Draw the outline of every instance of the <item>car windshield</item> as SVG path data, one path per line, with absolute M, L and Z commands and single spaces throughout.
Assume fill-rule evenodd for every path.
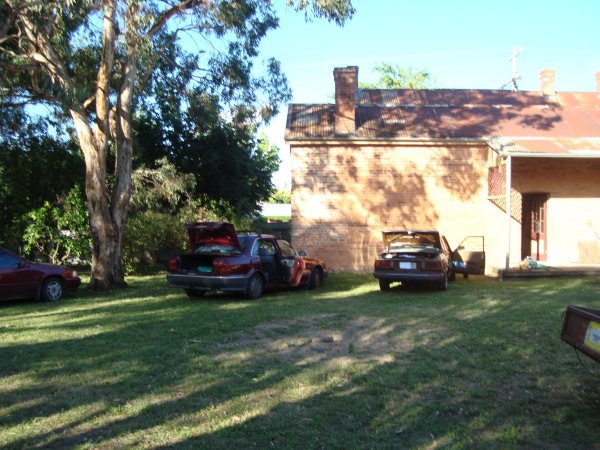
M 424 247 L 439 248 L 439 238 L 437 234 L 429 233 L 422 233 L 415 232 L 411 233 L 399 234 L 390 238 L 388 241 L 388 251 L 398 251 L 410 248 L 422 248 Z

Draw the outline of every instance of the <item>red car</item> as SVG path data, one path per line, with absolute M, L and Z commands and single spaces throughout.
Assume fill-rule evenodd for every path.
M 428 284 L 445 291 L 448 287 L 448 281 L 454 279 L 457 273 L 461 273 L 465 278 L 470 274 L 483 274 L 485 266 L 484 236 L 467 236 L 456 249 L 452 251 L 445 237 L 435 230 L 391 230 L 382 232 L 384 245 L 384 251 L 375 259 L 373 276 L 378 279 L 381 291 L 389 290 L 392 282 L 399 282 L 406 286 L 416 283 Z
M 448 289 L 448 280 L 454 278 L 454 274 L 451 262 L 451 251 L 445 238 L 436 231 L 419 231 L 395 230 L 383 232 L 385 250 L 375 261 L 374 277 L 378 279 L 381 290 L 388 290 L 391 282 L 401 282 L 405 284 L 413 282 L 428 282 L 442 290 Z
M 75 271 L 69 268 L 56 265 L 29 262 L 5 249 L 0 248 L 0 300 L 36 298 L 36 300 L 51 301 L 57 301 L 66 293 L 75 292 L 79 287 L 81 280 Z
M 250 300 L 260 297 L 266 289 L 303 286 L 313 289 L 318 288 L 328 273 L 326 264 L 323 260 L 307 257 L 304 252 L 297 252 L 287 241 L 275 237 L 254 232 L 237 232 L 232 224 L 217 222 L 195 222 L 187 224 L 192 252 L 170 260 L 168 264 L 167 281 L 171 286 L 184 289 L 188 296 L 202 295 L 209 290 L 244 293 Z

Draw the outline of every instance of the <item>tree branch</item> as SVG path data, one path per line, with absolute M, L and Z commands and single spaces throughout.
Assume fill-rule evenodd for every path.
M 157 18 L 155 22 L 146 34 L 146 37 L 150 39 L 165 26 L 165 25 L 173 16 L 184 12 L 184 11 L 192 9 L 197 6 L 199 7 L 201 6 L 208 7 L 212 2 L 212 0 L 185 0 L 165 11 L 159 16 Z

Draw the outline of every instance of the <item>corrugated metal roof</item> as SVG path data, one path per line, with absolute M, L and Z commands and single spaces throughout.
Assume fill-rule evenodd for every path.
M 585 138 L 581 139 L 575 138 L 559 138 L 547 139 L 513 139 L 508 146 L 507 151 L 516 156 L 527 154 L 533 156 L 541 154 L 561 156 L 584 157 L 596 157 L 600 156 L 600 138 L 596 139 Z
M 289 107 L 286 134 L 286 140 L 319 139 L 454 139 L 479 139 L 491 137 L 536 138 L 540 142 L 527 144 L 522 148 L 542 153 L 565 152 L 570 151 L 564 140 L 579 140 L 575 147 L 585 150 L 590 142 L 584 138 L 600 138 L 600 95 L 590 92 L 574 92 L 560 93 L 553 97 L 545 97 L 538 92 L 520 92 L 497 90 L 459 90 L 449 89 L 427 90 L 404 90 L 365 89 L 357 91 L 356 126 L 355 132 L 348 136 L 336 136 L 335 131 L 334 104 L 306 105 L 293 104 Z M 564 141 L 543 147 L 542 141 L 554 140 L 558 138 Z M 587 150 L 595 151 L 600 149 L 594 144 Z

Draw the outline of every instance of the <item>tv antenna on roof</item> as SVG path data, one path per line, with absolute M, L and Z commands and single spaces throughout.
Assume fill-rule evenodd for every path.
M 517 59 L 518 55 L 522 53 L 524 50 L 513 45 L 513 53 L 511 57 L 507 61 L 512 63 L 512 78 L 499 89 L 503 89 L 512 84 L 513 91 L 518 91 L 518 81 L 522 78 L 517 69 Z

